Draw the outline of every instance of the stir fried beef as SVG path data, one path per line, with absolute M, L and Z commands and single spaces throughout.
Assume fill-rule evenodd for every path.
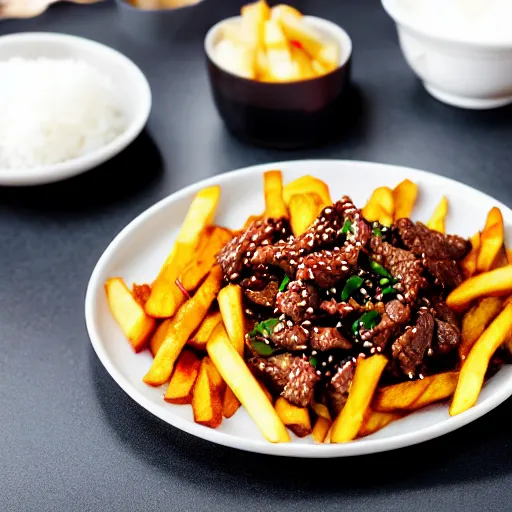
M 244 291 L 247 311 L 251 314 L 254 329 L 247 335 L 247 351 L 252 354 L 249 364 L 267 383 L 273 392 L 302 407 L 309 405 L 314 397 L 328 405 L 336 415 L 345 405 L 359 355 L 384 354 L 389 360 L 388 373 L 392 379 L 404 380 L 421 377 L 440 361 L 449 362 L 460 342 L 460 326 L 458 316 L 446 306 L 442 298 L 463 280 L 459 264 L 471 245 L 456 235 L 444 235 L 408 219 L 400 219 L 390 228 L 366 222 L 349 197 L 323 209 L 308 231 L 297 237 L 290 236 L 287 220 L 261 220 L 253 223 L 223 248 L 218 257 L 227 281 L 239 283 Z

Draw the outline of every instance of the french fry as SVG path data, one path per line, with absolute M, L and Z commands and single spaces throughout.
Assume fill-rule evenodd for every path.
M 326 183 L 319 179 L 309 175 L 305 175 L 287 184 L 283 187 L 283 197 L 286 204 L 289 205 L 290 200 L 293 195 L 297 195 L 315 193 L 320 197 L 322 202 L 321 207 L 329 206 L 333 203 L 328 186 Z
M 313 68 L 312 63 L 309 57 L 303 50 L 292 45 L 291 50 L 292 61 L 297 65 L 299 72 L 300 79 L 304 80 L 312 78 L 317 76 L 317 74 Z
M 230 39 L 223 39 L 216 45 L 215 56 L 215 60 L 218 65 L 227 71 L 231 73 L 251 80 L 256 78 L 255 50 L 246 44 L 241 43 L 237 43 Z
M 296 236 L 301 235 L 316 219 L 322 208 L 322 199 L 315 193 L 310 193 L 306 194 L 296 194 L 292 196 L 289 201 L 288 206 L 290 213 L 290 222 L 293 233 Z
M 165 340 L 169 327 L 172 323 L 172 319 L 164 319 L 158 326 L 151 337 L 149 343 L 149 348 L 154 358 L 160 347 Z
M 427 223 L 427 226 L 429 229 L 437 231 L 441 233 L 446 233 L 445 222 L 448 211 L 448 202 L 447 197 L 443 196 L 440 201 L 435 210 L 431 218 Z
M 165 340 L 158 351 L 149 370 L 142 380 L 146 383 L 153 386 L 159 386 L 165 383 L 170 377 L 177 359 L 190 336 L 198 327 L 206 315 L 221 286 L 222 280 L 222 271 L 219 266 L 216 266 L 192 298 L 185 303 L 179 310 L 168 329 Z
M 476 341 L 477 341 L 494 318 L 499 314 L 503 307 L 503 300 L 498 297 L 484 297 L 464 315 L 462 322 L 461 337 L 461 343 L 459 347 L 459 356 L 462 362 L 466 359 Z
M 418 195 L 418 187 L 415 183 L 408 179 L 405 179 L 394 188 L 392 192 L 393 193 L 394 207 L 395 208 L 394 215 L 394 219 L 395 221 L 402 218 L 408 218 L 410 217 Z
M 481 236 L 480 232 L 478 232 L 470 238 L 471 245 L 472 247 L 470 251 L 461 262 L 461 266 L 465 277 L 468 278 L 474 275 L 476 271 L 478 255 L 480 250 L 481 242 Z
M 271 12 L 270 16 L 272 20 L 278 21 L 282 15 L 286 13 L 296 17 L 299 19 L 302 18 L 302 13 L 298 10 L 291 6 L 286 4 L 279 4 L 271 8 Z
M 251 47 L 257 48 L 260 46 L 263 39 L 264 22 L 270 18 L 271 11 L 265 0 L 260 0 L 255 2 L 244 5 L 241 9 L 241 31 L 244 42 Z
M 322 417 L 332 422 L 332 418 L 328 408 L 324 404 L 316 402 L 312 402 L 311 407 L 317 416 Z
M 193 388 L 198 375 L 199 369 L 201 362 L 192 350 L 184 349 L 178 359 L 175 370 L 172 376 L 164 398 L 167 402 L 177 404 L 190 404 L 192 401 Z
M 312 433 L 311 425 L 308 408 L 306 407 L 299 407 L 288 402 L 285 398 L 281 397 L 276 400 L 275 409 L 283 424 L 295 433 L 299 437 L 304 437 Z
M 282 442 L 289 442 L 290 438 L 286 429 L 269 400 L 242 358 L 232 345 L 223 326 L 219 323 L 207 345 L 207 351 L 209 355 L 222 377 L 255 422 L 266 439 L 273 443 Z
M 243 296 L 241 287 L 234 284 L 229 284 L 219 291 L 217 299 L 222 319 L 230 340 L 236 351 L 242 356 L 244 352 L 245 340 L 245 325 L 243 307 Z
M 312 436 L 314 441 L 318 443 L 323 443 L 331 426 L 332 422 L 324 417 L 319 416 L 316 421 L 312 431 Z
M 105 290 L 109 307 L 114 318 L 119 325 L 123 333 L 130 342 L 134 350 L 138 352 L 146 348 L 147 342 L 156 325 L 155 320 L 146 314 L 144 310 L 134 297 L 124 282 L 122 278 L 110 278 L 105 283 Z
M 224 395 L 223 404 L 223 416 L 228 419 L 232 417 L 240 407 L 240 402 L 234 394 L 231 388 L 227 387 Z
M 383 355 L 377 354 L 364 359 L 360 357 L 357 363 L 353 381 L 350 390 L 346 404 L 332 425 L 331 443 L 339 443 L 351 441 L 356 437 L 362 425 L 364 416 L 373 397 L 382 373 L 388 362 Z
M 202 361 L 197 379 L 193 390 L 192 401 L 192 406 L 195 422 L 211 428 L 217 428 L 222 422 L 222 400 L 223 382 L 217 370 L 208 357 L 205 357 Z
M 211 270 L 216 262 L 216 256 L 225 244 L 226 244 L 232 239 L 232 235 L 230 231 L 221 227 L 213 226 L 210 235 L 207 239 L 207 243 L 197 252 L 195 256 L 185 268 L 179 278 L 184 288 L 188 291 L 194 290 Z
M 490 359 L 499 346 L 510 338 L 512 331 L 512 304 L 508 304 L 484 332 L 475 344 L 469 354 L 462 366 L 459 379 L 450 408 L 449 412 L 451 416 L 457 415 L 471 408 L 476 402 L 481 390 Z
M 502 249 L 504 242 L 504 230 L 503 217 L 499 208 L 493 207 L 489 212 L 486 221 L 485 227 L 481 234 L 481 245 L 477 260 L 477 270 L 480 272 L 485 272 L 491 269 L 495 260 Z
M 256 75 L 258 79 L 263 80 L 269 75 L 269 70 L 268 57 L 264 48 L 260 46 L 256 52 Z
M 283 199 L 283 190 L 282 175 L 281 171 L 274 170 L 272 171 L 268 171 L 264 173 L 264 184 L 265 206 L 265 216 L 268 218 L 273 218 L 278 219 L 283 217 L 288 218 L 288 211 Z
M 218 324 L 222 321 L 222 317 L 220 311 L 209 312 L 200 325 L 196 332 L 192 335 L 187 343 L 198 350 L 206 350 L 206 344 L 209 338 Z
M 507 248 L 506 250 L 507 260 L 510 265 L 512 265 L 512 250 L 511 248 Z
M 268 77 L 271 81 L 284 82 L 296 80 L 300 78 L 298 65 L 293 62 L 289 44 L 278 22 L 271 20 L 264 21 L 264 42 L 268 63 Z
M 372 410 L 378 412 L 411 411 L 416 410 L 436 402 L 447 398 L 452 395 L 455 390 L 457 384 L 458 376 L 458 372 L 447 372 L 428 376 L 423 379 L 401 383 L 384 387 L 377 390 L 372 403 Z
M 135 300 L 144 308 L 145 304 L 147 301 L 151 292 L 151 285 L 145 284 L 139 285 L 133 282 L 132 289 L 132 294 Z
M 172 250 L 165 262 L 158 276 L 152 286 L 151 294 L 145 306 L 146 313 L 151 316 L 161 318 L 167 318 L 173 316 L 185 300 L 185 296 L 176 285 L 176 280 L 184 268 L 194 255 L 205 227 L 211 223 L 220 197 L 220 187 L 212 186 L 198 192 L 192 202 Z
M 364 217 L 367 221 L 372 222 L 377 221 L 386 226 L 390 226 L 393 222 L 395 208 L 393 194 L 392 190 L 388 187 L 378 187 L 373 192 L 369 200 L 362 211 Z
M 404 413 L 392 412 L 379 412 L 368 409 L 364 417 L 363 422 L 359 431 L 358 437 L 364 437 L 372 434 L 380 430 L 392 422 L 402 418 Z
M 491 266 L 491 270 L 494 269 L 503 267 L 509 264 L 506 252 L 505 246 L 503 245 L 499 251 Z
M 311 62 L 311 65 L 313 70 L 317 76 L 322 76 L 328 73 L 328 69 L 324 66 L 317 60 L 313 59 Z
M 471 277 L 465 281 L 449 294 L 446 300 L 446 304 L 451 308 L 458 311 L 462 311 L 474 300 L 484 296 L 503 296 L 512 293 L 512 265 L 508 265 L 503 267 Z

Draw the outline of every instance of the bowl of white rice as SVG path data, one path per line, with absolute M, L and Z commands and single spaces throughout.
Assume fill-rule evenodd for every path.
M 59 181 L 97 167 L 125 149 L 142 131 L 148 119 L 151 107 L 151 94 L 149 84 L 140 69 L 124 55 L 104 45 L 82 38 L 63 34 L 43 33 L 22 33 L 0 37 L 0 185 L 35 185 Z

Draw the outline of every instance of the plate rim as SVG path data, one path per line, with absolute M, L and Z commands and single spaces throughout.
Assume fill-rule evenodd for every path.
M 262 172 L 269 169 L 286 169 L 297 164 L 307 165 L 314 169 L 314 165 L 352 165 L 356 167 L 374 167 L 386 171 L 386 176 L 398 171 L 404 172 L 408 171 L 436 182 L 455 185 L 468 193 L 483 196 L 492 201 L 498 207 L 512 214 L 512 209 L 493 197 L 455 179 L 407 166 L 359 160 L 341 159 L 297 159 L 257 164 L 214 175 L 185 187 L 161 199 L 138 215 L 116 234 L 96 263 L 87 286 L 85 298 L 85 316 L 86 326 L 92 346 L 100 361 L 113 379 L 135 402 L 166 423 L 196 437 L 224 446 L 250 452 L 276 456 L 307 458 L 332 458 L 358 456 L 389 451 L 422 443 L 452 432 L 478 419 L 497 407 L 512 395 L 512 374 L 507 383 L 484 402 L 476 405 L 459 415 L 430 426 L 388 438 L 364 439 L 338 444 L 314 444 L 284 443 L 274 444 L 264 440 L 255 440 L 245 439 L 197 424 L 174 414 L 171 420 L 163 415 L 163 407 L 154 403 L 132 385 L 110 361 L 93 321 L 95 304 L 94 297 L 97 288 L 104 268 L 117 248 L 131 231 L 161 209 L 205 187 L 217 184 L 235 175 L 241 176 Z

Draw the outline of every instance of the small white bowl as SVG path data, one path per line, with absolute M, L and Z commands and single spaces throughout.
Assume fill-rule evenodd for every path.
M 407 62 L 422 81 L 427 91 L 438 100 L 450 105 L 467 109 L 488 109 L 500 107 L 512 103 L 512 38 L 508 41 L 492 40 L 479 40 L 475 38 L 463 38 L 454 34 L 447 35 L 436 30 L 428 20 L 420 21 L 412 17 L 404 7 L 404 0 L 381 0 L 384 8 L 396 24 L 400 45 Z
M 79 37 L 62 34 L 40 33 L 22 33 L 0 37 L 0 62 L 15 57 L 33 59 L 42 57 L 56 59 L 81 59 L 110 77 L 116 89 L 118 98 L 127 121 L 126 130 L 112 141 L 99 149 L 80 157 L 65 162 L 28 169 L 10 170 L 0 169 L 0 185 L 9 186 L 19 186 L 36 185 L 59 181 L 80 174 L 100 165 L 115 156 L 128 146 L 142 131 L 148 119 L 151 108 L 151 93 L 149 85 L 141 70 L 130 60 L 120 53 L 105 45 Z

